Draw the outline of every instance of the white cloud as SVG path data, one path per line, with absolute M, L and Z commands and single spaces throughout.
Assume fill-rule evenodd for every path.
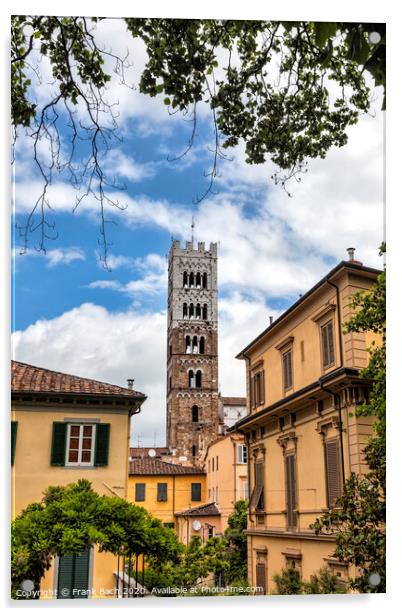
M 164 432 L 166 345 L 166 317 L 164 313 L 147 313 L 143 314 L 133 311 L 113 313 L 100 306 L 86 303 L 53 319 L 38 321 L 23 331 L 18 331 L 13 334 L 14 358 L 34 365 L 96 379 L 123 386 L 127 385 L 127 378 L 135 378 L 134 388 L 146 394 L 148 398 L 141 413 L 132 420 L 134 432 L 151 437 L 156 425 L 159 430 L 159 437 L 163 442 Z
M 111 312 L 98 305 L 85 303 L 52 319 L 41 319 L 24 330 L 15 332 L 12 338 L 14 359 L 35 365 L 125 386 L 127 378 L 135 378 L 134 388 L 148 395 L 141 413 L 133 419 L 133 444 L 139 435 L 143 446 L 153 444 L 154 432 L 158 431 L 158 443 L 164 444 L 165 433 L 166 333 L 166 312 L 138 312 L 132 309 L 126 312 Z M 219 380 L 223 395 L 245 395 L 245 369 L 243 363 L 234 357 L 244 345 L 269 324 L 268 314 L 276 315 L 277 311 L 269 309 L 261 299 L 256 302 L 244 299 L 237 292 L 230 297 L 220 301 Z
M 108 151 L 103 163 L 103 169 L 108 176 L 112 178 L 126 178 L 133 182 L 138 182 L 153 177 L 156 172 L 156 165 L 151 163 L 137 163 L 133 158 L 128 156 L 118 149 L 114 149 Z
M 158 295 L 166 290 L 167 279 L 166 266 L 166 261 L 159 255 L 152 253 L 142 258 L 130 258 L 123 255 L 110 255 L 108 262 L 109 268 L 127 267 L 137 270 L 143 274 L 142 278 L 135 279 L 123 284 L 116 280 L 99 280 L 91 282 L 88 287 L 92 289 L 111 289 L 128 295 L 136 299 L 140 295 Z
M 23 250 L 18 248 L 13 248 L 13 253 L 14 259 L 18 259 L 20 260 L 24 258 L 37 257 L 45 259 L 47 267 L 51 268 L 60 265 L 67 265 L 75 261 L 85 261 L 86 257 L 85 252 L 80 247 L 57 248 L 48 250 L 44 252 L 32 249 Z

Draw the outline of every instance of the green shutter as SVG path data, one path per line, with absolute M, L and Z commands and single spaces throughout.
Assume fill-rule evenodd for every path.
M 17 436 L 18 422 L 16 421 L 12 421 L 11 424 L 11 463 L 13 466 L 15 457 L 16 441 Z
M 59 559 L 58 574 L 58 599 L 78 599 L 87 598 L 88 594 L 89 570 L 89 566 L 90 548 L 76 555 L 68 554 L 60 555 Z
M 90 549 L 88 549 L 75 556 L 74 581 L 74 585 L 75 593 L 73 598 L 79 598 L 84 599 L 88 598 L 89 567 Z
M 109 443 L 110 429 L 110 424 L 102 423 L 96 425 L 95 453 L 95 466 L 107 466 L 108 464 Z
M 53 422 L 52 446 L 51 447 L 51 466 L 65 466 L 66 454 L 66 446 L 67 428 L 67 424 L 63 422 Z
M 59 555 L 58 572 L 58 591 L 57 595 L 58 599 L 68 599 L 72 598 L 73 579 L 74 567 L 74 555 L 71 554 Z

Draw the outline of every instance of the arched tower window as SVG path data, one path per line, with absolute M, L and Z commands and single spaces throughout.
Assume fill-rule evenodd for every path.
M 183 317 L 184 319 L 188 317 L 188 310 L 187 303 L 184 303 L 183 306 Z
M 188 275 L 186 271 L 183 274 L 183 288 L 187 288 L 188 286 Z
M 195 387 L 197 388 L 201 388 L 202 386 L 202 374 L 201 370 L 197 370 L 196 374 L 195 375 Z
M 205 304 L 203 305 L 202 316 L 203 320 L 207 320 L 208 318 L 208 309 L 207 304 Z
M 205 340 L 204 336 L 201 336 L 199 342 L 199 352 L 200 354 L 204 354 L 205 352 Z
M 189 276 L 189 284 L 190 288 L 193 288 L 194 286 L 194 274 L 192 271 Z
M 185 352 L 187 353 L 191 353 L 191 338 L 188 334 L 185 338 Z
M 207 289 L 207 274 L 208 273 L 204 272 L 202 278 L 202 285 L 203 289 Z
M 201 275 L 199 271 L 196 275 L 196 288 L 201 288 Z
M 193 336 L 192 345 L 192 352 L 194 353 L 198 353 L 198 340 L 197 336 Z
M 201 306 L 202 305 L 198 304 L 196 306 L 196 318 L 199 319 L 201 318 Z
M 194 457 L 196 456 L 197 450 L 196 445 L 193 445 L 192 448 L 192 456 Z
M 197 422 L 199 421 L 199 410 L 197 405 L 194 405 L 192 408 L 192 422 L 196 423 Z
M 194 372 L 191 368 L 188 373 L 188 384 L 189 388 L 194 388 L 196 385 L 196 379 L 194 375 Z
M 192 319 L 194 318 L 194 305 L 192 302 L 189 307 L 189 318 Z

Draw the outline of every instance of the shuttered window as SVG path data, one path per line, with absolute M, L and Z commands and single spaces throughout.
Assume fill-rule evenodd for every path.
M 287 522 L 288 528 L 295 528 L 297 525 L 296 500 L 296 487 L 295 464 L 295 454 L 291 454 L 286 456 L 285 457 L 286 490 L 286 500 Z
M 135 501 L 138 502 L 144 502 L 145 500 L 145 488 L 146 484 L 144 483 L 136 483 L 135 486 Z
M 254 385 L 254 377 L 253 377 L 250 372 L 249 382 L 250 390 L 250 398 L 251 408 L 254 409 L 255 407 Z
M 266 594 L 266 567 L 264 563 L 257 563 L 256 566 L 256 586 L 258 587 L 257 594 Z
M 18 426 L 18 422 L 12 420 L 11 425 L 11 464 L 14 465 L 15 454 L 16 446 L 17 432 Z
M 290 348 L 288 351 L 284 352 L 282 356 L 283 362 L 283 377 L 284 389 L 286 390 L 292 387 L 293 385 L 292 362 L 292 351 Z
M 335 360 L 334 347 L 333 322 L 331 321 L 321 327 L 322 354 L 323 360 L 323 367 L 325 368 L 332 365 Z
M 251 496 L 250 503 L 251 507 L 257 510 L 264 510 L 264 462 L 256 462 L 254 466 L 254 471 L 255 485 Z
M 107 466 L 108 464 L 109 443 L 110 435 L 110 424 L 105 423 L 101 423 L 96 425 L 95 457 L 95 466 Z
M 70 554 L 60 555 L 58 567 L 58 588 L 57 599 L 77 599 L 88 598 L 89 576 L 89 566 L 90 548 L 76 555 Z
M 158 483 L 157 486 L 157 501 L 160 502 L 166 502 L 167 500 L 167 483 Z
M 265 374 L 263 370 L 255 374 L 251 378 L 251 388 L 250 386 L 251 394 L 251 403 L 252 409 L 265 403 Z
M 201 483 L 192 483 L 191 486 L 191 500 L 194 501 L 201 501 Z
M 110 430 L 110 424 L 105 423 L 93 424 L 69 424 L 66 422 L 53 422 L 53 427 L 51 453 L 51 466 L 108 466 L 108 461 Z
M 64 466 L 66 458 L 66 446 L 67 430 L 68 424 L 63 422 L 53 422 L 52 444 L 51 449 L 51 466 Z
M 335 439 L 324 442 L 327 488 L 327 497 L 328 507 L 332 507 L 335 503 L 336 499 L 342 495 L 342 487 L 340 463 L 340 453 L 339 440 Z

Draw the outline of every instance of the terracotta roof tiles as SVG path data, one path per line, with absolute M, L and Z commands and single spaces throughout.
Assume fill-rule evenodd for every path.
M 220 512 L 214 501 L 206 504 L 195 507 L 179 512 L 175 512 L 175 516 L 187 516 L 191 517 L 208 516 L 216 516 L 220 515 Z
M 129 475 L 188 475 L 205 474 L 205 471 L 197 467 L 183 466 L 167 462 L 157 458 L 137 458 L 129 462 Z
M 103 382 L 34 366 L 24 363 L 16 361 L 12 361 L 11 370 L 11 387 L 13 393 L 44 393 L 79 394 L 103 396 L 115 396 L 147 399 L 145 395 L 137 391 Z

